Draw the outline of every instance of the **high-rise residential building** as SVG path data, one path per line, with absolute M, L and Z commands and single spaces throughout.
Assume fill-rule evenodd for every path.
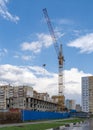
M 89 112 L 93 113 L 93 76 L 88 76 L 86 77 L 82 77 L 82 111 L 87 112 Z

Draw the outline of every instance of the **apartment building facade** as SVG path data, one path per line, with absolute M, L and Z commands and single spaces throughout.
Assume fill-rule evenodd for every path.
M 82 77 L 82 111 L 87 112 L 89 112 L 93 113 L 93 76 L 88 76 L 86 77 Z

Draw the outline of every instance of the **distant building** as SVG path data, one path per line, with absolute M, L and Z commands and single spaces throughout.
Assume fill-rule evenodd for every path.
M 66 99 L 68 100 L 65 101 L 66 108 L 69 110 L 75 110 L 75 100 Z
M 93 76 L 89 76 L 87 77 L 82 77 L 82 111 L 86 112 L 90 112 L 93 113 Z
M 2 85 L 4 86 L 0 86 L 0 109 L 6 109 L 6 97 L 10 96 L 9 95 L 8 90 L 10 88 L 10 84 L 9 86 L 7 85 Z
M 80 104 L 76 104 L 76 110 L 77 112 L 81 112 L 82 110 L 82 106 L 81 108 Z
M 33 97 L 38 99 L 46 101 L 50 101 L 50 98 L 48 93 L 38 93 L 37 91 L 33 91 Z

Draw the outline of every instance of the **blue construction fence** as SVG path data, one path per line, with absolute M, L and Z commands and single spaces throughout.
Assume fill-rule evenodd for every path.
M 89 117 L 89 113 L 83 112 L 70 112 L 70 117 L 80 117 L 84 118 Z
M 60 113 L 58 112 L 45 112 L 39 111 L 25 110 L 21 110 L 21 120 L 24 121 L 37 120 L 43 120 L 52 119 L 56 119 L 69 118 L 70 116 L 71 115 L 67 112 Z

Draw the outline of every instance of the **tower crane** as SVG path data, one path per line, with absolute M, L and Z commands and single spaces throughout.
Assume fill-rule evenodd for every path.
M 45 8 L 44 7 L 43 12 L 45 17 L 48 27 L 51 37 L 53 41 L 54 45 L 57 55 L 59 68 L 58 81 L 58 95 L 60 96 L 64 95 L 64 91 L 63 78 L 63 67 L 64 57 L 62 53 L 62 45 L 61 43 L 59 47 L 54 31 L 50 20 L 50 19 L 48 15 L 47 9 Z

